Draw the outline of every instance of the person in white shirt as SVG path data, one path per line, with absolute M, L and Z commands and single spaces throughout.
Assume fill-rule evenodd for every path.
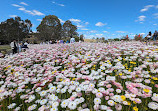
M 75 42 L 75 38 L 71 38 L 70 41 L 70 43 L 74 43 Z
M 28 44 L 26 40 L 24 44 L 23 42 L 22 50 L 25 51 L 26 51 L 27 48 L 28 50 Z
M 17 45 L 16 40 L 13 40 L 10 45 L 12 50 L 13 55 L 14 54 L 17 53 L 18 46 Z

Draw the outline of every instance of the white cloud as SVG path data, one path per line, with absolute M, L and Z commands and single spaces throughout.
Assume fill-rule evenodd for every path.
M 145 6 L 143 9 L 139 10 L 142 12 L 150 10 L 148 9 L 155 6 L 153 5 L 149 5 Z
M 34 13 L 32 11 L 28 10 L 24 10 L 24 12 L 29 14 L 34 15 Z
M 24 11 L 27 10 L 23 7 L 19 8 L 18 10 Z
M 39 16 L 46 15 L 36 10 L 33 10 L 34 15 L 37 15 Z
M 20 2 L 20 4 L 27 6 L 28 6 L 28 4 L 24 2 Z
M 144 15 L 138 17 L 139 19 L 139 21 L 145 21 L 146 16 L 142 16 Z
M 92 30 L 92 31 L 89 32 L 91 33 L 96 33 L 97 31 L 96 30 Z
M 104 33 L 108 33 L 108 31 L 103 31 Z
M 12 4 L 12 6 L 17 7 L 23 7 L 21 6 L 16 4 Z
M 60 6 L 64 7 L 66 5 L 62 4 L 57 4 Z
M 65 23 L 65 21 L 59 18 L 59 19 L 61 23 Z
M 145 33 L 140 33 L 140 35 L 145 35 Z
M 84 34 L 84 37 L 88 39 L 93 39 L 91 38 L 96 37 L 96 35 L 94 35 Z
M 96 37 L 102 37 L 104 35 L 102 34 L 96 34 Z
M 46 15 L 41 12 L 36 10 L 31 11 L 29 10 L 27 10 L 23 7 L 22 7 L 17 10 L 25 11 L 23 12 L 33 15 L 37 15 L 39 16 Z
M 88 30 L 90 29 L 83 28 L 80 30 Z
M 42 21 L 42 19 L 35 19 L 38 21 Z
M 84 28 L 86 26 L 78 25 L 76 26 L 79 28 Z
M 156 26 L 158 24 L 152 24 Z
M 16 15 L 9 15 L 9 17 L 10 17 L 14 18 L 18 16 Z
M 95 24 L 95 26 L 99 26 L 99 27 L 107 25 L 105 22 L 105 24 L 101 22 L 99 22 Z
M 90 22 L 86 22 L 85 25 L 88 25 L 89 23 Z
M 70 21 L 77 23 L 81 22 L 81 20 L 77 19 L 72 19 L 74 18 L 70 19 Z
M 146 16 L 142 15 L 143 16 L 139 16 L 137 21 L 136 19 L 135 22 L 139 22 L 138 21 L 140 22 L 145 21 Z
M 126 31 L 115 31 L 118 33 L 126 33 Z
M 59 4 L 53 1 L 52 2 L 52 3 L 63 7 L 66 5 L 63 4 Z
M 146 8 L 142 9 L 141 8 L 141 12 L 147 11 L 149 9 L 144 9 Z
M 36 15 L 40 16 L 45 15 L 45 14 L 41 12 L 36 10 L 31 10 L 33 11 L 28 10 L 24 7 L 16 4 L 12 4 L 12 6 L 16 7 L 20 7 L 17 9 L 19 10 L 32 15 Z M 20 4 L 27 5 L 29 5 L 24 2 L 20 2 Z

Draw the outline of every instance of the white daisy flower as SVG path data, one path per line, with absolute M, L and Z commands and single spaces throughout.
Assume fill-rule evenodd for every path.
M 16 105 L 16 103 L 13 103 L 9 105 L 8 108 L 9 109 L 13 109 Z
M 54 107 L 49 110 L 51 111 L 58 111 L 58 108 Z
M 158 103 L 154 102 L 150 102 L 148 105 L 149 108 L 154 110 L 158 110 Z
M 114 106 L 114 101 L 112 100 L 108 100 L 108 105 L 113 106 Z
M 62 108 L 66 108 L 69 102 L 67 100 L 63 100 L 65 101 L 61 102 L 61 106 Z
M 71 111 L 72 110 L 76 109 L 77 105 L 75 102 L 69 102 L 68 107 Z
M 94 104 L 100 104 L 101 103 L 101 99 L 99 98 L 95 98 L 94 100 Z
M 40 87 L 39 87 L 34 91 L 36 92 L 40 92 L 42 88 Z
M 76 92 L 81 92 L 81 88 L 79 87 L 77 87 L 76 90 Z
M 54 86 L 53 86 L 49 88 L 49 92 L 55 92 L 56 91 L 56 87 Z
M 48 93 L 45 91 L 41 91 L 40 93 L 40 97 L 41 95 L 42 97 L 46 95 Z
M 44 99 L 40 101 L 40 104 L 43 105 L 47 103 L 47 99 Z
M 57 102 L 53 102 L 52 105 L 54 107 L 58 107 L 59 103 Z
M 35 95 L 30 95 L 29 98 L 29 102 L 31 102 L 35 99 Z

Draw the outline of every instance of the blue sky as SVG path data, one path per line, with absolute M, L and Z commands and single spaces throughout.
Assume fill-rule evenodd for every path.
M 17 16 L 19 16 L 23 19 L 28 19 L 32 21 L 33 25 L 32 29 L 36 32 L 36 27 L 39 25 L 42 18 L 47 15 L 55 15 L 59 17 L 62 23 L 67 20 L 71 20 L 74 24 L 78 26 L 78 33 L 80 34 L 84 34 L 85 38 L 100 37 L 105 37 L 106 39 L 119 37 L 117 38 L 119 38 L 127 34 L 131 37 L 132 39 L 135 34 L 140 34 L 138 33 L 144 34 L 145 37 L 149 31 L 153 32 L 158 29 L 158 0 L 0 0 L 0 22 L 4 21 L 9 18 Z

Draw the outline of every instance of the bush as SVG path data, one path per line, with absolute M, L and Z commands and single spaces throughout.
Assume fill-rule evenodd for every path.
M 142 35 L 140 36 L 136 35 L 134 38 L 134 40 L 139 41 L 141 41 L 143 39 Z

